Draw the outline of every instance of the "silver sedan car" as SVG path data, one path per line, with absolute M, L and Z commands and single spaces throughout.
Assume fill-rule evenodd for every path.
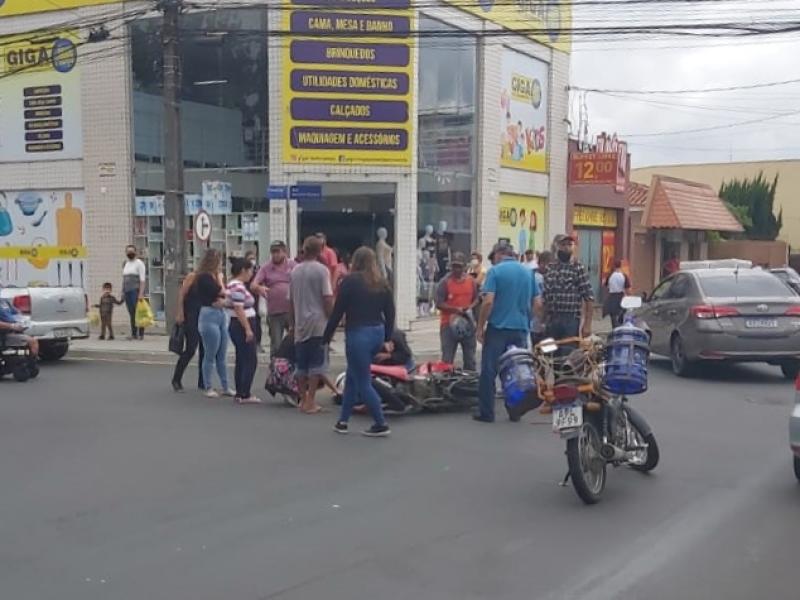
M 795 404 L 790 421 L 790 442 L 791 448 L 794 454 L 794 471 L 798 480 L 800 480 L 800 377 L 796 380 L 795 387 Z
M 651 332 L 651 347 L 654 352 L 669 356 L 675 373 L 681 376 L 690 376 L 701 361 L 762 362 L 780 366 L 785 377 L 795 379 L 800 371 L 800 297 L 771 273 L 760 269 L 730 268 L 709 268 L 678 272 L 661 282 L 637 313 L 647 324 Z

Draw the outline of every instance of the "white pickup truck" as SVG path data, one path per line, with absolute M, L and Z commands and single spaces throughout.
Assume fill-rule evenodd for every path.
M 39 287 L 23 288 L 5 287 L 0 289 L 0 297 L 9 300 L 13 306 L 29 320 L 29 327 L 25 333 L 39 340 L 41 360 L 56 361 L 67 355 L 70 340 L 89 338 L 88 301 L 87 296 L 81 288 L 69 287 Z

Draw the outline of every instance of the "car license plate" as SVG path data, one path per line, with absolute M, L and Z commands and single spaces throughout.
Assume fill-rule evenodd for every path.
M 745 326 L 748 328 L 778 328 L 778 321 L 775 319 L 750 319 L 745 321 Z
M 555 407 L 553 411 L 553 431 L 557 433 L 567 429 L 574 429 L 580 427 L 583 422 L 583 406 L 577 405 L 563 406 Z
M 54 332 L 54 337 L 57 338 L 70 338 L 72 334 L 72 329 L 55 329 Z

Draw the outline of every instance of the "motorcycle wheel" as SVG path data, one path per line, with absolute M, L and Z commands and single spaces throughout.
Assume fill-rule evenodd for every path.
M 796 455 L 794 458 L 794 471 L 797 479 L 800 481 L 800 459 Z
M 570 477 L 576 492 L 583 502 L 590 505 L 599 502 L 606 483 L 606 461 L 600 456 L 601 439 L 594 424 L 590 422 L 584 422 L 577 435 L 567 441 L 567 447 L 566 451 Z
M 658 445 L 654 436 L 652 433 L 643 437 L 636 427 L 631 425 L 634 433 L 635 441 L 639 444 L 645 444 L 648 446 L 646 450 L 638 451 L 636 461 L 629 463 L 631 469 L 644 473 L 650 472 L 658 465 L 660 458 L 660 453 Z

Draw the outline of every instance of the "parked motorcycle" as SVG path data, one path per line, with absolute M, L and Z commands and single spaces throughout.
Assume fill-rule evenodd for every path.
M 479 377 L 477 373 L 461 370 L 450 364 L 439 362 L 429 362 L 420 364 L 410 372 L 403 366 L 372 365 L 371 369 L 373 386 L 381 398 L 385 412 L 390 415 L 416 414 L 422 412 L 438 412 L 460 410 L 477 407 L 478 403 L 478 385 Z M 346 374 L 342 373 L 337 378 L 335 383 L 339 393 L 336 399 L 336 404 L 341 404 Z M 363 412 L 366 408 L 362 404 L 357 406 L 358 412 Z
M 626 297 L 622 303 L 627 312 L 624 325 L 611 333 L 607 342 L 596 336 L 584 339 L 544 340 L 533 349 L 539 396 L 552 411 L 552 428 L 566 443 L 568 470 L 562 485 L 571 480 L 576 493 L 587 505 L 599 502 L 605 487 L 608 466 L 626 466 L 643 473 L 651 471 L 657 466 L 660 457 L 659 448 L 652 430 L 643 416 L 630 405 L 628 396 L 644 392 L 647 386 L 646 369 L 649 355 L 647 332 L 636 325 L 635 318 L 630 310 L 641 306 L 641 297 Z

